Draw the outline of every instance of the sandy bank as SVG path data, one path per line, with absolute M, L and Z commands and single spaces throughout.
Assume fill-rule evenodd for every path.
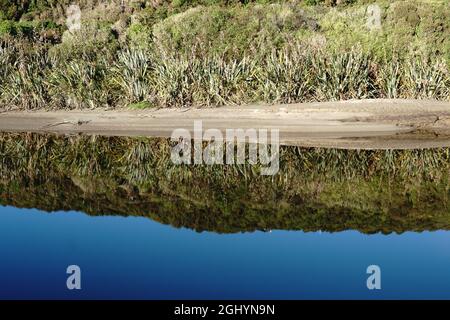
M 202 109 L 118 110 L 110 111 L 97 110 L 57 111 L 13 111 L 0 113 L 0 132 L 47 132 L 63 134 L 84 134 L 116 136 L 144 136 L 169 137 L 174 129 L 181 128 L 193 131 L 194 120 L 202 120 L 203 130 L 213 128 L 221 130 L 258 128 L 279 129 L 281 144 L 290 145 L 372 149 L 377 148 L 420 148 L 445 146 L 450 147 L 450 102 L 444 102 L 417 100 L 394 100 L 379 99 L 375 100 L 360 100 L 339 102 L 311 103 L 269 106 L 265 105 L 237 106 Z

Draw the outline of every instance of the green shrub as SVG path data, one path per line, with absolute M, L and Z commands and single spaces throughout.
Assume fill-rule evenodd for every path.
M 249 50 L 271 50 L 275 48 L 279 48 L 290 39 L 294 39 L 299 31 L 310 28 L 310 19 L 306 17 L 304 12 L 297 7 L 283 4 L 273 4 L 269 5 L 249 5 L 245 7 L 222 7 L 218 6 L 196 7 L 179 14 L 171 16 L 154 26 L 153 33 L 155 44 L 158 48 L 167 52 L 187 52 L 205 56 L 210 53 L 226 53 L 238 56 Z
M 145 109 L 153 107 L 153 106 L 150 102 L 146 101 L 142 101 L 140 102 L 128 104 L 128 108 L 133 109 L 139 109 L 137 110 Z
M 26 8 L 28 4 L 29 1 L 9 0 L 0 0 L 0 10 L 3 14 L 3 17 L 8 20 L 18 20 L 25 11 L 26 13 Z
M 9 35 L 14 35 L 15 33 L 15 25 L 13 21 L 7 20 L 3 20 L 5 21 L 0 21 L 0 36 Z
M 151 28 L 138 22 L 132 24 L 127 28 L 126 33 L 127 38 L 129 46 L 143 49 L 147 49 L 151 47 L 152 43 L 152 32 Z

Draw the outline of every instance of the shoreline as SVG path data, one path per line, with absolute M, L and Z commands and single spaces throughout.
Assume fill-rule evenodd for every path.
M 212 108 L 198 108 L 176 109 L 171 108 L 136 110 L 123 109 L 110 111 L 97 109 L 92 110 L 50 111 L 5 111 L 0 114 L 0 132 L 26 132 L 68 134 L 80 134 L 110 136 L 129 136 L 170 137 L 174 129 L 182 128 L 193 132 L 194 121 L 202 119 L 203 130 L 214 128 L 223 132 L 227 129 L 279 129 L 280 145 L 293 145 L 307 147 L 320 147 L 354 149 L 408 149 L 442 147 L 450 147 L 450 102 L 426 100 L 377 99 L 329 102 L 270 105 L 228 106 Z

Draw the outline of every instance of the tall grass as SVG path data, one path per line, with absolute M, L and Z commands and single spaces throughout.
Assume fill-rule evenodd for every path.
M 48 98 L 48 88 L 46 81 L 48 74 L 50 63 L 49 57 L 45 53 L 45 48 L 40 44 L 32 46 L 26 44 L 22 46 L 8 41 L 0 41 L 0 69 L 1 74 L 0 87 L 1 91 L 0 96 L 0 103 L 5 106 L 27 109 L 41 108 L 45 105 Z
M 51 103 L 53 105 L 60 108 L 89 108 L 102 107 L 106 105 L 108 91 L 103 87 L 102 82 L 105 76 L 105 70 L 101 63 L 96 64 L 90 63 L 85 63 L 78 61 L 71 61 L 62 68 L 55 68 L 48 78 L 48 87 Z
M 373 87 L 374 80 L 371 71 L 371 57 L 361 51 L 353 50 L 348 52 L 340 53 L 335 52 L 329 55 L 317 56 L 312 57 L 313 66 L 317 79 L 315 86 L 317 100 L 342 100 L 356 98 L 366 98 L 374 96 Z
M 448 97 L 450 88 L 449 79 L 449 71 L 447 65 L 442 61 L 433 61 L 423 57 L 408 60 L 406 71 L 406 88 L 407 94 L 417 98 L 423 98 Z
M 150 98 L 150 91 L 151 91 L 149 78 L 149 74 L 151 66 L 151 57 L 143 50 L 136 49 L 136 50 L 125 49 L 117 54 L 117 60 L 114 65 L 113 73 L 109 78 L 113 85 L 117 85 L 121 93 L 120 100 L 132 103 L 139 102 Z
M 313 80 L 310 73 L 313 69 L 313 57 L 304 53 L 301 48 L 295 47 L 290 50 L 286 49 L 281 51 L 272 51 L 264 62 L 264 66 L 258 74 L 258 88 L 261 96 L 264 101 L 279 103 L 292 103 L 305 101 L 307 96 L 311 96 L 313 88 Z
M 155 91 L 155 97 L 159 105 L 175 107 L 184 106 L 213 106 L 218 105 L 247 103 L 251 101 L 254 94 L 254 90 L 253 85 L 256 78 L 257 67 L 255 62 L 248 57 L 238 60 L 234 60 L 228 61 L 220 56 L 214 56 L 203 59 L 190 59 L 183 56 L 172 56 L 164 55 L 155 57 L 156 64 L 152 74 L 153 93 Z
M 255 55 L 246 54 L 236 59 L 217 54 L 202 57 L 178 53 L 151 50 L 125 48 L 106 54 L 102 51 L 86 50 L 79 56 L 68 57 L 64 54 L 52 54 L 43 46 L 32 50 L 3 41 L 0 45 L 0 72 L 2 76 L 0 83 L 0 106 L 8 108 L 15 107 L 27 109 L 48 108 L 70 108 L 123 107 L 136 103 L 145 102 L 157 107 L 213 106 L 255 103 L 286 103 L 370 98 L 410 98 L 450 100 L 450 71 L 444 61 L 424 56 L 379 59 L 357 48 L 342 52 L 313 48 L 297 43 L 266 53 Z
M 399 60 L 398 56 L 394 56 L 389 64 L 385 64 L 381 66 L 380 75 L 381 76 L 377 77 L 378 85 L 381 94 L 387 98 L 399 98 L 402 90 L 402 81 L 405 76 L 402 70 L 403 65 Z

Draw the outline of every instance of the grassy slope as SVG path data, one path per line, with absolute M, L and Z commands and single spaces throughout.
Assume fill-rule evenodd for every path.
M 71 35 L 65 28 L 65 10 L 69 2 L 52 0 L 6 1 L 0 2 L 0 35 L 3 49 L 0 53 L 2 76 L 0 102 L 4 107 L 35 108 L 79 108 L 105 106 L 117 107 L 130 105 L 138 107 L 195 105 L 204 106 L 262 101 L 272 103 L 376 97 L 394 97 L 450 99 L 450 0 L 375 1 L 381 8 L 382 30 L 369 31 L 366 27 L 368 1 L 343 1 L 344 5 L 332 6 L 330 1 L 265 1 L 249 2 L 212 0 L 182 1 L 127 1 L 123 13 L 117 1 L 80 0 L 82 11 L 82 30 Z M 21 71 L 19 65 L 28 65 Z
M 188 50 L 200 42 L 204 50 L 221 52 L 233 49 L 239 54 L 261 41 L 270 47 L 277 47 L 290 40 L 299 39 L 308 39 L 323 44 L 319 39 L 323 37 L 328 46 L 348 49 L 358 43 L 368 50 L 373 50 L 380 54 L 393 49 L 401 51 L 413 50 L 430 52 L 450 58 L 450 2 L 446 0 L 405 0 L 349 1 L 351 5 L 330 6 L 318 0 L 319 5 L 306 5 L 312 1 L 245 1 L 245 5 L 239 1 L 207 0 L 185 0 L 148 2 L 132 0 L 125 1 L 127 7 L 122 14 L 119 0 L 83 0 L 78 2 L 82 9 L 82 19 L 85 24 L 95 24 L 100 27 L 112 26 L 117 23 L 118 33 L 128 36 L 127 40 L 139 45 L 155 45 L 173 49 Z M 6 34 L 11 31 L 15 36 L 28 26 L 38 28 L 55 28 L 59 25 L 64 32 L 65 10 L 72 1 L 64 0 L 0 0 L 0 19 L 4 28 L 0 30 L 0 34 Z M 382 31 L 369 32 L 365 26 L 367 22 L 367 4 L 377 3 L 381 7 Z M 9 25 L 17 25 L 16 32 L 5 26 Z

